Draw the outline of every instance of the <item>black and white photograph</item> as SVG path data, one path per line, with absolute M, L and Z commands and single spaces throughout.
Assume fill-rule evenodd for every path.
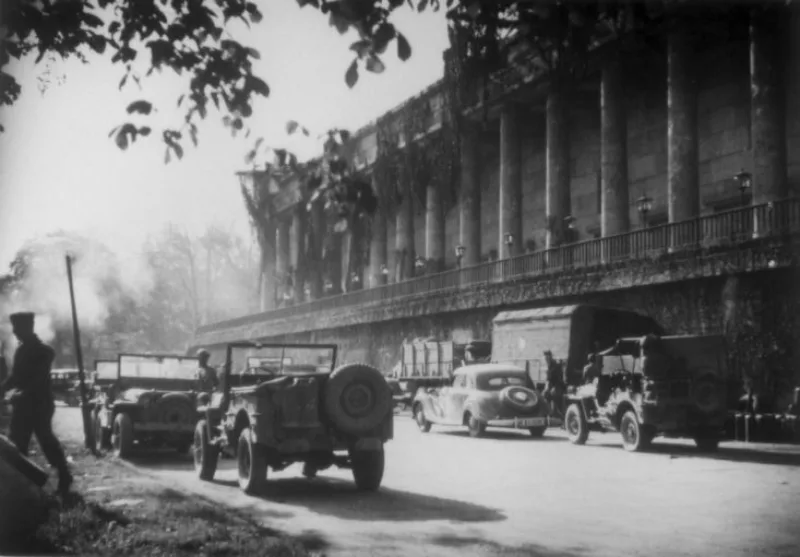
M 0 555 L 183 557 L 799 557 L 800 545 L 800 0 L 0 0 Z

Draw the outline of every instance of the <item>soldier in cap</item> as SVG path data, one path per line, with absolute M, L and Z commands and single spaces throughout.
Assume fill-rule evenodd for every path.
M 548 349 L 543 352 L 547 368 L 545 388 L 544 387 L 545 398 L 550 401 L 553 406 L 563 413 L 563 398 L 566 388 L 562 364 L 554 359 L 552 351 Z
M 54 357 L 54 350 L 43 343 L 34 332 L 34 313 L 16 313 L 9 316 L 13 332 L 20 344 L 14 355 L 12 371 L 10 376 L 3 386 L 5 392 L 12 390 L 13 409 L 10 426 L 10 438 L 23 455 L 27 455 L 31 435 L 35 434 L 47 460 L 59 472 L 59 490 L 63 492 L 68 491 L 73 479 L 67 464 L 64 452 L 52 429 L 52 419 L 55 409 L 50 380 L 51 367 Z
M 208 364 L 210 356 L 209 352 L 202 348 L 198 350 L 196 355 L 199 361 L 199 366 L 195 376 L 198 383 L 198 390 L 209 394 L 215 390 L 218 386 L 219 382 L 215 369 Z

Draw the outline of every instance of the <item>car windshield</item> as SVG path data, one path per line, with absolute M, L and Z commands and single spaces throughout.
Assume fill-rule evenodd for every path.
M 330 347 L 309 346 L 305 347 L 294 347 L 272 346 L 266 347 L 244 346 L 232 346 L 231 351 L 231 374 L 235 376 L 247 375 L 268 377 L 278 375 L 288 375 L 300 373 L 332 373 L 334 364 L 334 349 Z
M 509 372 L 499 372 L 492 374 L 478 374 L 476 378 L 476 385 L 478 390 L 489 391 L 498 391 L 510 386 L 527 386 L 526 377 L 520 374 L 513 374 Z
M 194 380 L 198 364 L 197 358 L 193 358 L 173 356 L 129 355 L 121 355 L 119 361 L 119 378 L 162 379 Z

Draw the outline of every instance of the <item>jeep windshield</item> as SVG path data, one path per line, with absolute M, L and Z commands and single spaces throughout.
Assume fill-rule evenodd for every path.
M 125 388 L 137 387 L 164 390 L 187 391 L 195 388 L 196 378 L 196 372 L 199 366 L 197 358 L 166 355 L 136 355 L 124 354 L 119 356 L 118 367 L 118 378 Z
M 95 381 L 99 383 L 105 383 L 103 384 L 111 383 L 117 380 L 118 374 L 118 364 L 117 360 L 99 360 L 95 362 Z
M 240 344 L 230 346 L 230 372 L 232 376 L 253 376 L 265 379 L 281 375 L 317 373 L 332 373 L 335 360 L 336 350 L 334 346 L 322 345 L 277 345 L 261 346 Z

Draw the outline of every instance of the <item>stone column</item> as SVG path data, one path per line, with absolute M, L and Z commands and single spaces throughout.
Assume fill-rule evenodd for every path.
M 292 221 L 291 217 L 283 217 L 279 223 L 277 229 L 276 248 L 276 258 L 275 273 L 276 277 L 275 290 L 278 303 L 283 302 L 283 296 L 286 292 L 287 277 L 291 266 L 291 227 Z
M 396 207 L 396 227 L 395 246 L 396 252 L 395 263 L 396 267 L 395 274 L 395 280 L 399 282 L 413 277 L 415 254 L 415 241 L 414 208 L 410 169 L 407 161 L 404 161 L 399 173 L 400 187 L 403 194 L 402 203 Z
M 500 258 L 512 257 L 522 253 L 523 244 L 522 231 L 522 194 L 520 109 L 516 106 L 510 104 L 503 107 L 501 114 L 500 127 L 500 173 L 499 196 L 499 228 L 498 251 Z M 505 234 L 512 234 L 514 243 L 509 248 L 505 243 Z
M 481 251 L 481 198 L 480 177 L 481 173 L 480 156 L 480 135 L 478 130 L 468 122 L 463 122 L 460 140 L 460 164 L 459 241 L 466 249 L 460 265 L 465 266 L 476 265 L 480 263 Z
M 444 269 L 445 245 L 445 224 L 441 190 L 439 184 L 433 180 L 427 185 L 426 192 L 425 251 L 425 256 L 428 261 L 430 272 L 438 272 Z
M 547 221 L 546 248 L 558 247 L 564 243 L 566 230 L 565 217 L 571 215 L 570 171 L 570 149 L 568 103 L 565 86 L 555 81 L 548 95 L 546 103 L 546 138 L 547 144 L 546 167 L 546 215 Z
M 670 223 L 686 221 L 699 216 L 700 197 L 699 192 L 697 114 L 697 85 L 693 64 L 696 57 L 691 40 L 691 31 L 687 28 L 689 24 L 674 14 L 667 45 L 668 85 L 667 113 L 668 123 L 668 174 L 667 178 L 668 198 L 668 215 Z M 671 246 L 695 244 L 700 240 L 700 231 L 688 228 L 672 231 Z
M 380 198 L 378 209 L 372 217 L 370 225 L 371 229 L 370 254 L 369 283 L 369 287 L 375 287 L 386 283 L 385 275 L 382 272 L 382 268 L 387 265 L 387 212 L 384 206 L 385 202 L 384 198 Z M 385 191 L 382 195 L 386 195 Z
M 292 223 L 292 231 L 294 243 L 292 262 L 294 269 L 294 301 L 298 303 L 305 301 L 306 254 L 305 246 L 306 234 L 306 228 L 305 223 L 306 219 L 305 208 L 302 203 L 294 211 Z
M 627 146 L 627 126 L 626 103 L 624 87 L 624 77 L 620 55 L 615 55 L 603 69 L 601 83 L 601 233 L 603 237 L 629 232 L 629 206 Z
M 782 46 L 785 36 L 780 17 L 785 11 L 774 8 L 761 7 L 752 10 L 750 24 L 750 71 L 752 144 L 754 167 L 752 186 L 753 200 L 756 204 L 779 200 L 787 196 L 787 155 L 786 132 L 785 79 L 784 72 L 785 58 Z

